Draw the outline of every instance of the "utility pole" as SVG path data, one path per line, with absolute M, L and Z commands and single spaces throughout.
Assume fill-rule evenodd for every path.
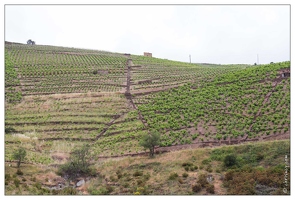
M 189 55 L 190 62 L 191 64 L 191 55 Z

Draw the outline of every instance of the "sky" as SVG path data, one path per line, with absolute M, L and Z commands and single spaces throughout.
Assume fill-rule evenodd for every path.
M 290 60 L 290 5 L 284 5 L 5 5 L 5 41 L 24 43 L 29 39 L 34 40 L 37 45 L 48 45 L 92 49 L 123 53 L 129 53 L 143 56 L 143 52 L 151 52 L 153 57 L 188 62 L 190 54 L 192 63 L 239 64 L 252 64 L 256 63 L 263 64 Z

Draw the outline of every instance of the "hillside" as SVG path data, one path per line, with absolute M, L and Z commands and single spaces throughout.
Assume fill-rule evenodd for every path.
M 250 67 L 241 71 L 232 72 L 219 76 L 209 82 L 207 80 L 196 83 L 187 84 L 181 87 L 157 94 L 146 103 L 139 106 L 139 109 L 146 120 L 149 128 L 162 133 L 162 146 L 170 146 L 176 144 L 181 144 L 202 142 L 215 143 L 239 143 L 240 141 L 257 140 L 263 140 L 273 138 L 289 138 L 290 114 L 290 78 L 281 76 L 285 72 L 289 72 L 290 62 L 254 67 Z
M 74 147 L 87 143 L 91 145 L 91 150 L 97 160 L 114 157 L 124 157 L 145 154 L 144 150 L 138 143 L 144 133 L 153 132 L 161 133 L 161 145 L 155 149 L 157 153 L 192 148 L 230 144 L 237 144 L 245 142 L 284 139 L 290 139 L 290 62 L 275 63 L 267 65 L 252 66 L 248 65 L 209 65 L 193 64 L 162 59 L 134 55 L 128 56 L 119 53 L 71 48 L 37 45 L 25 45 L 10 43 L 5 43 L 5 161 L 13 160 L 12 153 L 16 147 L 21 146 L 27 150 L 26 163 L 48 165 L 51 171 L 66 160 Z
M 131 157 L 116 159 L 107 159 L 96 162 L 97 176 L 89 178 L 84 178 L 85 184 L 75 190 L 68 190 L 64 187 L 66 184 L 66 180 L 55 174 L 53 166 L 43 165 L 23 164 L 21 168 L 23 175 L 16 175 L 17 169 L 6 164 L 5 167 L 5 190 L 6 195 L 16 194 L 19 195 L 48 195 L 53 194 L 66 195 L 74 194 L 95 195 L 131 195 L 135 194 L 144 195 L 222 195 L 228 194 L 233 195 L 279 195 L 290 194 L 290 185 L 285 186 L 285 178 L 290 184 L 290 172 L 285 173 L 285 166 L 289 166 L 290 150 L 290 140 L 275 141 L 218 147 L 213 149 L 209 148 L 189 149 L 180 151 L 176 151 L 158 155 L 152 159 L 146 157 Z M 236 155 L 236 161 L 234 165 L 230 166 L 226 166 L 223 161 L 225 157 L 232 154 Z M 16 179 L 20 181 L 20 186 L 16 187 L 14 183 Z M 61 186 L 63 190 L 56 190 L 57 186 Z M 72 187 L 75 183 L 71 182 Z

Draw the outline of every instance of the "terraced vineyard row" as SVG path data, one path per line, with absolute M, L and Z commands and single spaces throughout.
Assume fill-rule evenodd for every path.
M 12 62 L 17 69 L 20 76 L 20 80 L 22 87 L 22 92 L 23 96 L 30 95 L 64 93 L 104 92 L 118 92 L 124 89 L 125 74 L 127 58 L 119 54 L 113 54 L 97 51 L 88 51 L 66 48 L 60 48 L 44 46 L 12 45 L 6 45 L 6 49 L 7 53 L 10 57 Z
M 16 71 L 12 62 L 8 54 L 5 54 L 5 98 L 7 102 L 18 102 L 21 100 L 22 96 L 22 94 L 19 87 L 20 85 L 20 80 L 19 82 L 17 71 Z
M 202 80 L 210 81 L 217 75 L 225 73 L 232 71 L 240 70 L 246 68 L 243 66 L 222 66 L 218 65 L 202 66 L 195 64 L 186 63 L 162 59 L 154 58 L 139 56 L 131 56 L 133 62 L 135 66 L 132 69 L 132 91 L 135 92 L 142 90 L 146 90 L 161 89 L 161 88 L 165 89 L 182 85 L 188 83 L 197 83 Z
M 44 159 L 38 160 L 42 163 L 49 161 L 52 154 L 65 151 L 61 149 L 66 148 L 68 153 L 75 145 L 80 143 L 91 142 L 93 151 L 98 155 L 119 155 L 142 150 L 140 149 L 137 139 L 146 131 L 142 123 L 138 118 L 137 112 L 132 110 L 124 95 L 119 94 L 97 95 L 94 94 L 90 95 L 86 94 L 72 95 L 65 94 L 60 95 L 25 97 L 22 103 L 17 105 L 9 104 L 6 109 L 6 113 L 5 126 L 7 129 L 12 128 L 14 134 L 6 134 L 6 160 L 11 160 L 11 152 L 14 148 L 16 144 L 20 143 L 35 155 L 30 157 L 28 161 L 35 162 L 36 153 Z M 39 146 L 36 151 L 36 146 L 31 145 L 33 139 L 35 144 Z M 70 147 L 64 147 L 66 143 Z
M 281 134 L 290 134 L 290 78 L 285 75 L 289 73 L 290 62 L 279 63 L 255 67 L 250 67 L 242 71 L 231 72 L 220 76 L 216 76 L 212 82 L 204 81 L 197 83 L 187 84 L 179 88 L 155 94 L 135 97 L 135 101 L 152 131 L 156 131 L 161 133 L 162 146 L 169 146 L 177 144 L 187 144 L 201 142 L 206 142 L 257 139 L 264 137 L 269 137 Z

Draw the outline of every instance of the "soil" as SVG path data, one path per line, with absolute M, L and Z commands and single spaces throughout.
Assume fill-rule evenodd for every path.
M 220 180 L 220 176 L 215 174 L 216 175 L 213 175 L 214 180 L 213 183 L 214 187 L 215 195 L 225 195 L 226 193 L 226 189 L 222 187 L 223 182 Z
M 204 135 L 206 130 L 203 128 L 204 122 L 202 121 L 198 123 L 197 127 L 197 131 L 202 135 Z

